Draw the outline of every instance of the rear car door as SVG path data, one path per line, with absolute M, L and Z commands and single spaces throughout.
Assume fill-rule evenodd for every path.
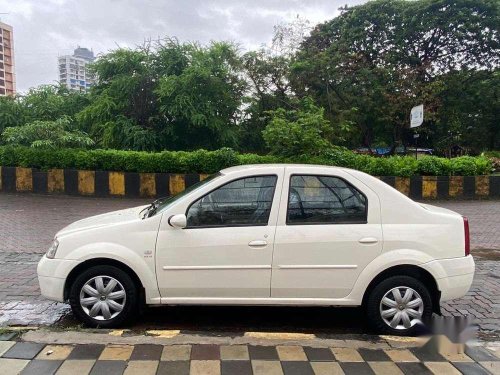
M 335 169 L 313 169 L 309 167 L 287 167 L 275 239 L 271 293 L 274 298 L 341 298 L 348 295 L 362 270 L 381 253 L 383 240 L 378 196 L 364 184 L 344 171 Z

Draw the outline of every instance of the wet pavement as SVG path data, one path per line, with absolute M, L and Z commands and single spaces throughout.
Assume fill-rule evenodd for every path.
M 0 326 L 15 325 L 49 325 L 54 324 L 58 327 L 73 327 L 79 324 L 73 318 L 67 305 L 48 301 L 40 296 L 36 275 L 36 264 L 49 245 L 54 235 L 58 230 L 76 220 L 96 214 L 143 204 L 148 201 L 137 199 L 106 199 L 60 196 L 22 195 L 0 194 Z M 217 335 L 250 331 L 288 331 L 310 333 L 318 335 L 371 333 L 365 323 L 363 314 L 360 308 L 300 307 L 230 307 L 172 306 L 146 309 L 143 317 L 131 329 L 136 330 L 158 329 L 181 330 Z M 441 304 L 444 315 L 472 315 L 480 326 L 482 339 L 498 339 L 500 334 L 500 241 L 497 236 L 500 231 L 500 201 L 442 201 L 433 204 L 451 209 L 469 217 L 471 228 L 472 246 L 477 268 L 474 283 L 468 295 L 451 303 Z

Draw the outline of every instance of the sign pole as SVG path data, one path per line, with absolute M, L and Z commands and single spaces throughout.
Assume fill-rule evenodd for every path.
M 418 133 L 417 133 L 413 136 L 417 136 L 415 138 L 415 158 L 418 159 Z

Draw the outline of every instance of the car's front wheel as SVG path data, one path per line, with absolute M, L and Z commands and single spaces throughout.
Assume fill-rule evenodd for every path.
M 373 327 L 380 333 L 395 335 L 414 335 L 418 330 L 420 325 L 428 320 L 432 314 L 432 299 L 430 293 L 425 284 L 414 278 L 409 276 L 393 276 L 384 280 L 374 287 L 367 299 L 366 307 L 369 320 Z
M 138 295 L 137 288 L 130 276 L 122 270 L 113 266 L 102 265 L 89 268 L 77 276 L 71 287 L 69 297 L 71 307 L 74 315 L 88 326 L 108 328 L 119 326 L 130 321 L 137 313 Z

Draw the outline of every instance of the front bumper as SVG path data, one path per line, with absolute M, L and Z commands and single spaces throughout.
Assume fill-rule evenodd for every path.
M 441 302 L 463 297 L 469 290 L 472 284 L 474 275 L 475 265 L 474 261 L 471 255 L 462 257 L 436 260 L 423 264 L 422 267 L 430 272 L 435 278 L 438 288 L 441 293 Z
M 38 279 L 41 292 L 41 295 L 46 298 L 51 300 L 60 302 L 64 302 L 64 295 L 65 279 L 50 277 L 42 276 L 38 275 Z
M 67 277 L 71 271 L 79 262 L 74 260 L 54 259 L 49 259 L 44 255 L 38 264 L 37 270 L 38 278 L 42 296 L 48 299 L 60 302 L 64 302 L 64 290 Z

